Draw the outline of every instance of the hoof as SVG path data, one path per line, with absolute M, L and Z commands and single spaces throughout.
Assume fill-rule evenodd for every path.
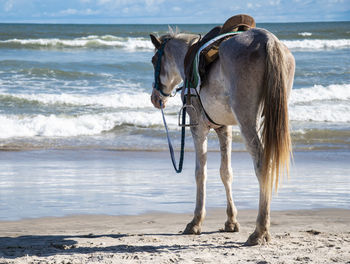
M 251 246 L 264 244 L 270 242 L 271 238 L 269 232 L 267 231 L 263 232 L 265 233 L 260 234 L 256 231 L 254 231 L 249 237 L 245 244 L 247 246 Z
M 224 229 L 220 229 L 221 232 L 239 232 L 240 226 L 238 222 L 234 223 L 226 222 L 225 225 Z
M 183 232 L 183 234 L 193 234 L 197 235 L 201 234 L 201 230 L 200 226 L 196 225 L 191 222 L 191 223 L 188 224 Z

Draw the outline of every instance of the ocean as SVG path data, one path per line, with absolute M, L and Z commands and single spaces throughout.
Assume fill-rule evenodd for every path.
M 167 146 L 160 112 L 152 106 L 150 100 L 151 86 L 154 78 L 151 60 L 154 50 L 149 38 L 150 33 L 161 35 L 168 31 L 168 25 L 80 25 L 0 24 L 0 149 L 61 149 L 84 148 L 126 150 L 166 150 Z M 294 149 L 350 149 L 350 22 L 328 22 L 326 23 L 281 23 L 256 25 L 272 32 L 289 47 L 296 59 L 296 71 L 294 85 L 289 104 Z M 177 95 L 169 101 L 169 106 L 166 111 L 172 137 L 178 146 L 180 137 L 177 125 L 177 114 L 182 102 Z M 181 31 L 199 34 L 204 34 L 215 25 L 177 25 Z M 233 149 L 237 151 L 245 149 L 238 127 L 235 127 Z M 209 149 L 213 151 L 219 149 L 216 137 L 213 132 L 210 136 Z M 188 136 L 187 150 L 193 150 L 193 144 Z
M 134 214 L 155 210 L 178 212 L 190 212 L 194 207 L 195 193 L 193 143 L 189 132 L 186 139 L 185 169 L 182 175 L 174 174 L 168 154 L 168 147 L 160 111 L 152 106 L 150 98 L 154 76 L 151 59 L 155 51 L 149 37 L 150 32 L 160 35 L 168 33 L 168 25 L 93 25 L 31 24 L 0 24 L 0 167 L 0 220 L 84 213 L 119 214 Z M 321 208 L 326 207 L 349 208 L 350 198 L 349 190 L 350 110 L 350 22 L 323 22 L 319 23 L 261 23 L 256 25 L 270 31 L 289 47 L 296 59 L 296 74 L 289 104 L 291 131 L 296 163 L 289 181 L 283 181 L 284 186 L 272 205 L 272 210 Z M 234 198 L 239 209 L 253 209 L 257 207 L 257 182 L 238 127 L 233 127 L 234 176 Z M 208 166 L 209 174 L 218 174 L 208 182 L 208 207 L 225 207 L 225 197 L 218 173 L 219 164 L 218 141 L 214 132 L 209 135 L 208 145 L 212 162 Z M 176 149 L 180 147 L 180 129 L 177 125 L 177 114 L 181 106 L 181 99 L 178 95 L 170 99 L 165 111 L 172 139 Z M 180 31 L 203 35 L 215 25 L 184 25 L 178 25 Z

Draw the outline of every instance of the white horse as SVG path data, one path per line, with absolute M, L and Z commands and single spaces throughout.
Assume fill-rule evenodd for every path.
M 270 240 L 269 228 L 270 224 L 270 204 L 273 184 L 277 190 L 280 171 L 285 171 L 288 175 L 291 150 L 291 145 L 288 122 L 287 100 L 292 87 L 295 69 L 295 61 L 293 56 L 284 44 L 279 41 L 273 34 L 263 29 L 255 28 L 242 33 L 238 34 L 222 42 L 219 47 L 219 58 L 212 65 L 205 82 L 201 87 L 200 94 L 202 104 L 209 117 L 220 126 L 213 126 L 206 117 L 197 98 L 193 98 L 193 104 L 199 112 L 199 125 L 191 128 L 196 154 L 196 164 L 195 173 L 197 188 L 196 205 L 193 219 L 184 230 L 184 234 L 200 234 L 201 226 L 205 216 L 205 206 L 207 167 L 207 136 L 210 129 L 214 128 L 220 141 L 221 157 L 220 175 L 226 190 L 227 202 L 227 219 L 224 230 L 230 232 L 239 232 L 239 224 L 237 220 L 237 210 L 233 202 L 231 189 L 232 181 L 231 155 L 232 125 L 238 124 L 245 140 L 246 146 L 253 159 L 255 172 L 260 188 L 259 210 L 256 223 L 256 229 L 248 238 L 246 245 L 256 245 Z M 185 79 L 184 66 L 184 58 L 190 46 L 198 40 L 198 35 L 179 33 L 171 33 L 158 38 L 150 34 L 155 50 L 164 49 L 160 59 L 159 85 L 158 89 L 153 89 L 151 99 L 154 106 L 160 108 L 160 100 L 164 105 L 175 86 Z M 159 51 L 151 58 L 155 68 L 159 57 Z

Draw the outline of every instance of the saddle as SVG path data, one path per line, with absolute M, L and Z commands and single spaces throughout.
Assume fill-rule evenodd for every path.
M 226 21 L 222 26 L 216 26 L 211 30 L 202 38 L 191 46 L 186 54 L 184 61 L 185 76 L 189 82 L 193 84 L 194 82 L 193 66 L 196 55 L 201 47 L 209 41 L 221 35 L 226 33 L 233 32 L 246 31 L 256 26 L 254 19 L 251 16 L 243 14 L 233 16 Z M 221 42 L 231 37 L 233 35 L 221 38 L 210 45 L 201 51 L 198 68 L 199 74 L 201 79 L 201 83 L 204 83 L 206 78 L 206 74 L 209 70 L 212 63 L 218 58 L 219 50 L 219 46 Z M 192 84 L 191 87 L 195 87 Z

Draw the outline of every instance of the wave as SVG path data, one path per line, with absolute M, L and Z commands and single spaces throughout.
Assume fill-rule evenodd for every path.
M 304 37 L 311 36 L 312 36 L 312 33 L 310 32 L 301 32 L 297 34 Z
M 302 105 L 298 105 L 290 107 L 289 116 L 291 121 L 315 122 L 321 122 L 344 123 L 350 123 L 350 104 L 328 104 L 323 103 L 323 104 Z
M 101 78 L 112 77 L 112 74 L 87 72 L 75 71 L 66 71 L 57 69 L 47 68 L 38 68 L 32 67 L 30 68 L 21 69 L 17 70 L 18 74 L 23 74 L 24 76 L 39 77 L 53 78 L 70 79 L 76 79 L 80 78 L 87 79 Z
M 126 93 L 121 92 L 117 93 L 107 93 L 95 95 L 93 94 L 89 95 L 75 94 L 61 93 L 63 94 L 45 94 L 41 93 L 29 94 L 18 94 L 0 93 L 0 102 L 17 102 L 21 103 L 25 102 L 34 104 L 38 103 L 48 105 L 62 105 L 85 106 L 97 106 L 111 108 L 153 108 L 150 98 L 150 93 L 143 92 L 135 93 Z M 177 106 L 181 105 L 181 100 L 179 96 L 177 96 L 168 101 L 167 106 Z
M 292 90 L 290 101 L 290 119 L 294 121 L 303 121 L 345 123 L 350 123 L 350 84 L 344 84 L 342 85 L 328 85 L 330 86 L 315 85 L 312 87 Z
M 30 109 L 38 109 L 38 104 L 47 105 L 49 109 L 55 109 L 54 105 L 60 105 L 59 110 L 70 114 L 58 114 L 44 115 L 39 113 L 33 114 L 7 114 L 3 112 L 0 116 L 0 138 L 29 137 L 71 137 L 85 135 L 89 136 L 98 135 L 105 132 L 116 133 L 122 128 L 127 127 L 142 128 L 149 128 L 152 132 L 163 127 L 160 111 L 154 109 L 150 101 L 150 94 L 145 92 L 133 93 L 120 93 L 107 93 L 98 95 L 62 94 L 0 94 L 0 103 L 6 102 L 14 107 L 18 104 L 22 107 L 26 104 L 33 104 Z M 350 84 L 336 84 L 327 86 L 317 85 L 312 87 L 292 90 L 289 105 L 289 114 L 291 122 L 316 122 L 346 125 L 350 123 Z M 167 108 L 167 121 L 171 130 L 178 130 L 176 114 L 181 104 L 180 95 L 170 99 Z M 71 105 L 80 107 L 67 111 Z
M 127 150 L 164 150 L 167 148 L 165 135 L 160 113 L 156 111 L 152 113 L 141 112 L 135 112 L 93 115 L 83 115 L 78 117 L 58 115 L 45 116 L 41 115 L 21 117 L 19 116 L 8 116 L 0 115 L 0 150 L 21 150 L 37 148 L 74 148 L 89 147 L 93 146 L 97 148 L 106 147 Z M 337 148 L 341 149 L 350 147 L 349 141 L 350 131 L 346 126 L 339 127 L 315 126 L 305 125 L 307 126 L 296 125 L 296 129 L 292 129 L 292 137 L 297 149 Z M 175 142 L 179 143 L 180 132 L 176 124 L 176 117 L 168 116 L 167 120 L 171 128 L 172 137 Z M 245 148 L 242 146 L 243 140 L 240 134 L 238 127 L 234 127 L 233 138 L 234 148 L 241 150 Z M 209 136 L 210 149 L 218 150 L 216 134 L 213 131 Z M 192 149 L 191 144 L 187 144 L 187 148 Z M 189 134 L 186 139 L 191 141 Z
M 162 122 L 161 116 L 157 111 L 149 112 L 130 111 L 126 112 L 97 114 L 90 114 L 78 116 L 56 115 L 53 114 L 48 116 L 40 115 L 27 116 L 13 115 L 0 115 L 0 138 L 4 139 L 16 137 L 70 137 L 88 135 L 86 136 L 96 135 L 110 131 L 114 131 L 116 127 L 125 126 L 148 127 L 161 126 Z M 175 125 L 176 123 L 176 117 L 169 116 L 169 123 Z
M 4 40 L 0 41 L 0 46 L 11 47 L 38 48 L 110 48 L 112 47 L 117 48 L 121 48 L 132 51 L 137 50 L 153 50 L 154 47 L 149 39 L 138 37 L 133 38 L 129 37 L 124 38 L 110 35 L 101 36 L 92 35 L 90 36 L 71 39 L 61 39 L 55 38 L 43 39 L 45 38 L 37 39 L 14 39 Z
M 328 86 L 316 85 L 312 87 L 296 89 L 292 89 L 291 96 L 289 101 L 291 104 L 304 103 L 308 103 L 314 101 L 319 101 L 323 100 L 327 101 L 334 100 L 350 100 L 350 84 L 333 84 Z
M 16 39 L 0 40 L 0 47 L 31 48 L 35 49 L 36 48 L 120 48 L 132 51 L 139 50 L 154 50 L 154 47 L 148 38 L 138 37 L 121 37 L 110 35 L 96 36 L 98 35 L 90 35 L 90 36 L 71 39 L 48 38 L 32 39 Z M 350 39 L 306 39 L 302 40 L 281 40 L 291 49 L 308 50 L 339 49 L 343 49 L 350 48 Z M 309 32 L 302 32 L 297 34 L 305 37 L 313 34 Z
M 326 39 L 305 39 L 303 40 L 282 40 L 283 43 L 289 48 L 295 50 L 316 50 L 335 49 L 346 49 L 350 48 L 350 39 L 338 39 L 334 40 Z
M 150 99 L 150 93 L 144 92 L 113 92 L 115 93 L 92 94 L 88 95 L 84 94 L 73 94 L 69 93 L 53 94 L 38 93 L 24 94 L 20 94 L 0 93 L 0 101 L 5 102 L 14 101 L 38 103 L 48 105 L 65 105 L 88 106 L 92 105 L 110 108 L 153 108 Z M 303 104 L 322 101 L 326 103 L 333 101 L 350 101 L 350 84 L 333 84 L 328 86 L 316 85 L 307 88 L 293 89 L 289 101 L 291 106 L 299 104 Z M 179 95 L 178 95 L 168 100 L 167 106 L 173 107 L 181 105 L 181 100 Z

